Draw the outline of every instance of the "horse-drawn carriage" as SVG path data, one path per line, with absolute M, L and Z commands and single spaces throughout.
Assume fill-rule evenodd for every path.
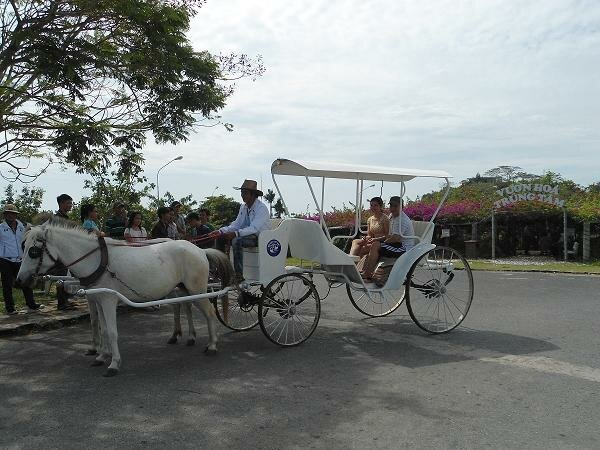
M 260 233 L 258 248 L 244 250 L 244 283 L 228 293 L 229 299 L 216 303 L 218 317 L 224 325 L 235 330 L 248 330 L 259 324 L 265 335 L 274 343 L 284 346 L 297 345 L 309 338 L 317 326 L 321 309 L 319 294 L 315 284 L 317 276 L 322 276 L 329 288 L 345 285 L 349 299 L 356 309 L 371 317 L 385 316 L 396 310 L 406 298 L 409 315 L 419 327 L 430 333 L 444 333 L 458 326 L 465 318 L 473 297 L 473 281 L 469 264 L 459 253 L 448 247 L 440 247 L 431 243 L 434 227 L 434 220 L 448 192 L 450 175 L 444 171 L 397 169 L 296 161 L 277 159 L 272 163 L 271 171 L 276 189 L 283 202 L 287 216 L 275 229 Z M 405 183 L 417 177 L 431 177 L 444 179 L 446 183 L 446 194 L 429 222 L 412 221 L 416 236 L 403 236 L 418 240 L 416 245 L 396 259 L 380 261 L 379 267 L 387 266 L 387 281 L 381 286 L 365 282 L 356 267 L 356 258 L 347 254 L 335 245 L 336 240 L 355 238 L 360 227 L 363 184 L 365 180 L 398 183 L 400 198 L 405 194 Z M 354 233 L 350 235 L 331 237 L 324 213 L 325 181 L 332 178 L 356 180 L 355 219 Z M 319 222 L 290 217 L 275 176 L 295 176 L 305 178 L 319 215 Z M 310 178 L 321 178 L 321 203 L 317 199 Z M 288 256 L 301 263 L 294 266 L 287 266 Z M 306 267 L 302 262 L 309 262 L 311 267 Z
M 296 161 L 277 159 L 271 165 L 273 181 L 283 203 L 287 217 L 275 228 L 259 233 L 258 247 L 244 250 L 244 281 L 231 287 L 225 282 L 227 269 L 217 270 L 212 282 L 208 282 L 209 259 L 222 268 L 221 257 L 202 250 L 188 242 L 173 241 L 138 249 L 134 252 L 122 243 L 113 240 L 108 246 L 102 238 L 97 239 L 81 231 L 69 231 L 59 224 L 35 227 L 27 238 L 24 258 L 19 276 L 23 282 L 48 272 L 60 260 L 83 285 L 77 294 L 87 298 L 90 304 L 95 347 L 100 347 L 100 332 L 108 343 L 97 358 L 101 364 L 108 357 L 113 358 L 107 374 L 116 375 L 120 363 L 116 326 L 116 304 L 120 301 L 136 308 L 165 304 L 185 304 L 191 336 L 195 337 L 189 303 L 195 301 L 207 318 L 210 338 L 207 351 L 216 352 L 215 314 L 224 325 L 234 330 L 249 330 L 258 324 L 268 339 L 281 346 L 296 346 L 310 337 L 318 325 L 321 309 L 321 301 L 317 284 L 326 285 L 328 289 L 345 286 L 350 301 L 360 312 L 373 317 L 385 316 L 396 310 L 406 298 L 409 315 L 419 327 L 430 333 L 445 333 L 458 326 L 465 318 L 473 299 L 473 280 L 468 262 L 453 249 L 431 244 L 435 220 L 449 189 L 449 174 L 442 171 L 399 169 Z M 405 196 L 405 183 L 417 177 L 431 177 L 446 180 L 446 193 L 429 222 L 413 222 L 416 236 L 403 236 L 416 239 L 417 244 L 395 260 L 380 261 L 389 274 L 383 286 L 365 282 L 358 271 L 355 259 L 335 245 L 337 240 L 354 238 L 360 229 L 363 181 L 379 181 L 399 184 L 399 197 Z M 325 180 L 332 178 L 354 180 L 356 188 L 354 234 L 332 237 L 324 218 Z M 290 217 L 275 176 L 304 177 L 319 214 L 319 222 Z M 321 179 L 321 202 L 317 198 L 310 179 Z M 174 337 L 181 333 L 176 313 Z M 51 277 L 66 283 L 74 281 L 65 277 Z M 185 286 L 183 293 L 171 293 L 178 286 Z M 288 266 L 289 256 L 301 264 Z

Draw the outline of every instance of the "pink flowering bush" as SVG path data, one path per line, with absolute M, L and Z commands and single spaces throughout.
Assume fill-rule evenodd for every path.
M 444 204 L 437 217 L 441 219 L 446 218 L 455 220 L 462 219 L 477 219 L 482 212 L 481 203 L 474 201 L 467 200 L 457 201 L 457 202 Z M 438 203 L 411 202 L 404 208 L 404 212 L 413 220 L 422 220 L 426 221 L 430 220 L 438 207 Z
M 327 212 L 325 213 L 324 218 L 325 221 L 328 226 L 343 226 L 350 227 L 354 225 L 355 221 L 354 209 L 346 208 L 341 209 L 333 208 L 333 211 Z M 308 220 L 319 222 L 319 214 L 311 214 L 309 215 L 297 215 L 296 217 Z

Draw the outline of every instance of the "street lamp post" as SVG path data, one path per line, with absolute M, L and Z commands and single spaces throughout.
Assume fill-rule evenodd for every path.
M 159 174 L 162 169 L 173 162 L 178 160 L 182 160 L 184 156 L 179 156 L 171 160 L 158 169 L 156 177 L 157 200 L 157 204 L 158 203 L 160 199 L 159 180 Z
M 371 184 L 371 185 L 365 187 L 360 190 L 360 198 L 362 201 L 362 193 L 366 190 L 375 186 L 375 184 Z M 349 201 L 348 203 L 354 207 L 355 209 L 356 207 L 356 205 L 352 202 Z
M 375 184 L 371 184 L 371 185 L 365 187 L 360 191 L 361 197 L 362 199 L 362 193 L 366 190 L 370 188 L 375 187 Z

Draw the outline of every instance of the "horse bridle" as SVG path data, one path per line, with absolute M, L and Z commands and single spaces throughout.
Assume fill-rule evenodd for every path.
M 63 265 L 59 258 L 54 257 L 49 251 L 47 247 L 47 240 L 44 238 L 37 238 L 36 242 L 42 242 L 41 248 L 33 244 L 28 250 L 28 256 L 33 259 L 39 258 L 34 275 L 34 277 L 38 277 L 43 261 L 44 255 L 47 255 L 51 259 L 54 264 L 46 273 L 55 268 L 60 264 L 62 269 L 71 267 L 99 250 L 101 253 L 101 259 L 99 267 L 91 274 L 86 277 L 79 278 L 79 281 L 82 286 L 87 286 L 98 280 L 103 273 L 105 272 L 108 265 L 108 253 L 106 243 L 104 237 L 98 237 L 98 246 L 93 249 L 69 264 Z

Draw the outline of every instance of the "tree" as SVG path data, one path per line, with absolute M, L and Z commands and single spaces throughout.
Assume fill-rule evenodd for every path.
M 240 207 L 240 203 L 231 198 L 224 195 L 220 195 L 218 196 L 214 196 L 208 197 L 202 206 L 210 211 L 210 221 L 212 225 L 218 228 L 222 226 L 230 224 L 237 217 Z
M 13 186 L 10 183 L 6 188 L 2 205 L 9 203 L 11 203 L 15 205 L 19 211 L 19 220 L 25 223 L 31 223 L 34 216 L 38 214 L 43 200 L 44 189 L 32 186 L 24 186 L 19 195 L 15 195 Z
M 587 187 L 587 190 L 592 193 L 596 194 L 600 194 L 600 182 L 599 182 L 592 184 Z
M 79 204 L 74 206 L 74 211 L 84 203 L 93 203 L 96 207 L 99 217 L 99 223 L 103 223 L 111 215 L 114 204 L 118 202 L 124 202 L 129 210 L 148 211 L 141 205 L 144 199 L 153 199 L 152 194 L 155 186 L 147 183 L 147 179 L 141 174 L 143 157 L 136 153 L 129 158 L 119 161 L 119 165 L 108 174 L 95 172 L 91 174 L 91 178 L 84 181 L 84 188 L 91 190 L 91 195 L 83 198 Z M 149 218 L 144 212 L 144 224 L 147 219 L 151 221 L 155 215 L 155 211 Z M 150 206 L 150 212 L 155 209 Z
M 270 215 L 271 219 L 273 215 L 273 213 L 272 215 L 273 203 L 275 199 L 275 193 L 270 189 L 268 189 L 267 192 L 268 193 L 264 195 L 264 199 L 269 203 Z
M 485 172 L 485 176 L 496 177 L 500 177 L 502 181 L 509 182 L 520 180 L 528 180 L 539 177 L 537 175 L 526 172 L 524 172 L 522 168 L 518 166 L 499 166 Z
M 161 206 L 170 206 L 173 202 L 178 201 L 181 205 L 180 214 L 186 214 L 194 209 L 198 206 L 198 202 L 193 198 L 193 194 L 189 194 L 177 200 L 168 190 L 158 204 Z M 152 206 L 153 206 L 157 203 L 155 202 Z
M 195 51 L 186 36 L 191 18 L 206 0 L 0 0 L 0 175 L 12 180 L 30 181 L 41 172 L 29 173 L 27 168 L 32 157 L 45 158 L 47 162 L 71 163 L 82 173 L 107 174 L 113 161 L 128 161 L 139 153 L 150 133 L 158 143 L 175 143 L 186 139 L 195 125 L 213 126 L 221 122 L 218 114 L 233 91 L 232 81 L 239 78 L 260 76 L 264 70 L 260 58 L 252 60 L 245 55 L 213 55 L 206 51 Z
M 277 218 L 281 218 L 281 216 L 285 211 L 285 209 L 282 201 L 281 198 L 278 198 L 274 205 L 275 213 L 276 211 L 276 216 Z

